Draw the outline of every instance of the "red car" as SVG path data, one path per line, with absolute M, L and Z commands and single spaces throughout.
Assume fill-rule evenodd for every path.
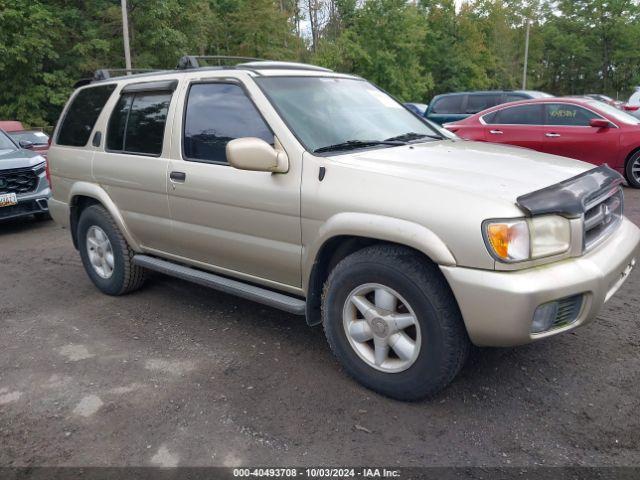
M 640 120 L 612 106 L 594 100 L 571 98 L 544 98 L 509 103 L 490 108 L 465 119 L 444 125 L 449 130 L 466 139 L 521 146 L 543 152 L 572 158 L 599 165 L 606 164 L 624 174 L 630 186 L 640 189 Z
M 2 130 L 10 136 L 20 147 L 34 151 L 46 158 L 49 147 L 49 136 L 40 130 L 34 129 L 25 129 L 21 122 L 8 120 L 0 120 L 0 130 Z

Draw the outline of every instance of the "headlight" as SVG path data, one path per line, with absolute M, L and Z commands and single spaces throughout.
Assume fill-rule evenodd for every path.
M 500 261 L 511 263 L 541 258 L 564 253 L 568 251 L 571 243 L 570 224 L 566 218 L 555 215 L 547 215 L 528 219 L 500 220 L 488 220 L 483 223 L 483 234 L 489 251 L 493 257 Z

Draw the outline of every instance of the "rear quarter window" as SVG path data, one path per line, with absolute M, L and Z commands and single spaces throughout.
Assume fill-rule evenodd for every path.
M 97 120 L 104 106 L 116 88 L 116 84 L 110 84 L 86 88 L 79 91 L 72 101 L 67 110 L 60 126 L 56 141 L 58 145 L 76 146 L 80 147 L 86 145 Z

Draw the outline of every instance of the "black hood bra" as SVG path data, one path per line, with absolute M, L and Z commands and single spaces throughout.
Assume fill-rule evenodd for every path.
M 583 214 L 589 204 L 598 198 L 620 187 L 623 183 L 623 177 L 607 165 L 603 165 L 561 182 L 531 193 L 526 194 L 517 198 L 517 205 L 529 215 L 558 214 L 568 217 L 577 217 Z

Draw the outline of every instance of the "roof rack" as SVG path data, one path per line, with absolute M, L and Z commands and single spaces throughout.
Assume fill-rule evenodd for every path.
M 207 66 L 201 64 L 201 60 L 217 62 L 217 67 L 222 68 L 237 68 L 254 70 L 275 69 L 302 70 L 308 70 L 329 72 L 333 71 L 323 67 L 295 62 L 275 61 L 249 57 L 235 56 L 204 55 L 202 56 L 184 56 L 178 61 L 177 69 L 182 70 L 204 68 Z
M 233 56 L 207 55 L 193 56 L 195 55 L 189 55 L 180 57 L 176 69 L 181 70 L 201 68 L 207 65 L 200 65 L 200 60 L 217 62 L 217 66 L 223 66 L 223 62 L 239 61 L 244 62 L 261 61 L 261 59 L 251 57 Z
M 93 79 L 94 81 L 105 80 L 111 78 L 120 76 L 159 71 L 158 69 L 148 69 L 144 68 L 130 69 L 100 69 L 95 71 Z

